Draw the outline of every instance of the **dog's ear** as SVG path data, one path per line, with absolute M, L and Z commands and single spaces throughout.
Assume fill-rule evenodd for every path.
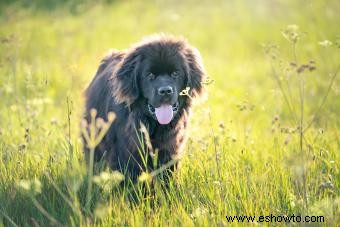
M 199 51 L 195 48 L 191 47 L 185 49 L 185 58 L 187 63 L 188 71 L 187 87 L 191 87 L 189 91 L 192 97 L 198 97 L 202 96 L 205 92 L 204 88 L 203 83 L 206 77 L 206 75 L 205 71 Z
M 137 100 L 139 96 L 138 79 L 139 70 L 140 62 L 141 57 L 137 50 L 134 50 L 126 55 L 115 74 L 113 77 L 113 95 L 115 100 L 117 104 L 125 103 L 129 106 Z

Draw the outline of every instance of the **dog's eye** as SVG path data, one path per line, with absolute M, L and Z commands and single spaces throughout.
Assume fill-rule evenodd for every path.
M 148 76 L 149 79 L 151 80 L 155 79 L 155 75 L 153 73 L 149 73 Z
M 178 71 L 175 71 L 171 73 L 171 77 L 175 78 L 179 75 Z

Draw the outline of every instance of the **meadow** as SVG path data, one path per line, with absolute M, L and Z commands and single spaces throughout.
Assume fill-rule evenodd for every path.
M 337 226 L 340 222 L 340 85 L 339 81 L 340 53 L 340 2 L 336 0 L 290 1 L 279 0 L 201 1 L 188 0 L 116 1 L 65 0 L 9 1 L 0 1 L 0 226 L 177 226 L 284 225 L 289 223 L 257 222 L 228 222 L 226 216 L 241 215 L 323 216 L 325 222 L 311 223 L 316 226 Z M 166 192 L 156 186 L 154 196 L 139 198 L 137 202 L 132 202 L 128 191 L 140 186 L 124 188 L 117 185 L 121 178 L 118 173 L 105 170 L 95 175 L 89 208 L 86 194 L 87 174 L 80 136 L 80 122 L 83 116 L 84 90 L 91 80 L 101 59 L 109 48 L 122 50 L 146 36 L 161 32 L 183 36 L 200 51 L 209 77 L 207 100 L 195 106 L 181 168 Z M 289 225 L 307 224 L 294 222 Z

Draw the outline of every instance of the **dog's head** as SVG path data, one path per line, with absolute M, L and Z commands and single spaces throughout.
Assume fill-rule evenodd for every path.
M 171 37 L 160 36 L 150 38 L 134 47 L 128 52 L 118 68 L 113 78 L 114 94 L 115 101 L 118 103 L 124 103 L 129 106 L 140 99 L 144 99 L 147 103 L 145 107 L 151 115 L 161 124 L 166 124 L 170 123 L 174 116 L 183 105 L 183 103 L 192 101 L 189 99 L 199 97 L 204 91 L 203 84 L 205 73 L 199 52 L 188 44 L 185 40 Z M 189 97 L 180 96 L 180 92 L 187 88 L 189 87 Z

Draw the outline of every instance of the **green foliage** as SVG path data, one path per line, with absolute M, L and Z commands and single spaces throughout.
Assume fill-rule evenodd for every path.
M 102 226 L 125 225 L 178 225 L 193 226 L 228 225 L 225 215 L 325 215 L 326 226 L 339 224 L 340 195 L 339 150 L 340 107 L 338 70 L 340 61 L 339 16 L 340 5 L 338 1 L 248 1 L 99 1 L 22 1 L 0 2 L 0 221 L 0 225 L 40 226 L 59 225 L 75 226 L 96 224 Z M 162 188 L 162 180 L 157 180 L 154 192 L 144 195 L 151 189 L 140 184 L 117 186 L 124 176 L 106 169 L 93 175 L 87 172 L 80 139 L 83 110 L 83 92 L 97 68 L 101 58 L 109 48 L 124 49 L 145 36 L 159 32 L 184 36 L 200 50 L 210 79 L 206 81 L 209 95 L 207 101 L 196 106 L 190 126 L 189 136 L 180 170 L 166 192 Z M 161 178 L 161 169 L 153 173 L 143 173 L 139 181 L 148 182 L 151 177 Z M 105 129 L 108 123 L 98 120 L 96 124 Z

